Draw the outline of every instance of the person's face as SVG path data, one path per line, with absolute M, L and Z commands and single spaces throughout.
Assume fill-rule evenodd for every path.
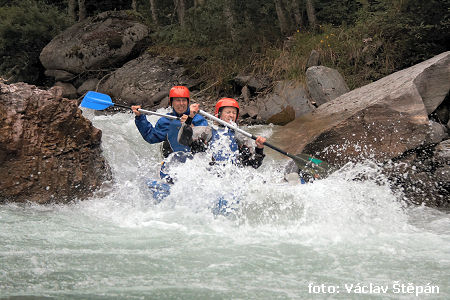
M 220 119 L 221 119 L 229 123 L 232 121 L 233 122 L 237 121 L 236 120 L 237 114 L 237 108 L 233 107 L 224 107 L 221 112 L 220 115 Z
M 176 97 L 172 99 L 172 106 L 176 113 L 178 114 L 182 114 L 187 110 L 188 106 L 188 99 L 186 98 Z

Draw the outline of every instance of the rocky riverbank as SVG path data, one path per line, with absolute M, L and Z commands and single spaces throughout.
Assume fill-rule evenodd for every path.
M 168 90 L 174 85 L 184 85 L 190 88 L 195 102 L 200 102 L 204 111 L 212 111 L 217 98 L 208 94 L 208 87 L 186 75 L 181 59 L 150 55 L 143 47 L 151 29 L 124 12 L 106 12 L 74 25 L 58 36 L 44 48 L 41 54 L 41 62 L 47 69 L 47 75 L 55 79 L 55 87 L 45 91 L 23 83 L 13 84 L 1 83 L 0 106 L 1 125 L 0 174 L 5 179 L 0 186 L 0 198 L 21 201 L 51 202 L 57 194 L 62 199 L 82 198 L 112 177 L 100 151 L 101 132 L 90 124 L 77 107 L 79 100 L 86 91 L 95 90 L 110 95 L 116 103 L 127 105 L 140 104 L 148 110 L 168 106 Z M 339 166 L 369 158 L 383 165 L 395 188 L 401 189 L 411 203 L 450 208 L 450 154 L 448 134 L 450 125 L 450 52 L 446 52 L 419 64 L 395 73 L 366 86 L 350 91 L 345 83 L 345 79 L 335 70 L 312 63 L 305 73 L 306 83 L 290 81 L 271 81 L 267 78 L 242 74 L 233 78 L 234 94 L 221 96 L 237 98 L 241 106 L 240 121 L 246 124 L 275 124 L 285 126 L 280 134 L 271 139 L 292 153 L 306 152 Z M 37 194 L 44 195 L 39 200 Z

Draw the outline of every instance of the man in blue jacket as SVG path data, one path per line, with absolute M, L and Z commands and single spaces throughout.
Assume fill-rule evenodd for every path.
M 190 147 L 180 144 L 177 139 L 179 130 L 181 127 L 181 123 L 179 120 L 162 117 L 157 121 L 154 127 L 152 125 L 147 119 L 145 115 L 141 114 L 138 110 L 142 106 L 139 105 L 131 107 L 136 116 L 135 117 L 135 123 L 144 140 L 151 144 L 163 142 L 162 152 L 163 150 L 163 157 L 166 158 L 173 152 L 190 152 Z M 168 114 L 180 117 L 184 114 L 187 115 L 192 115 L 192 124 L 195 126 L 207 126 L 208 124 L 206 120 L 199 114 L 191 114 L 189 106 L 190 102 L 190 93 L 187 87 L 181 86 L 173 86 L 169 93 L 169 104 L 174 110 Z M 161 173 L 161 177 L 167 179 L 169 182 L 173 180 L 166 178 L 167 174 Z M 185 156 L 177 156 L 181 158 Z

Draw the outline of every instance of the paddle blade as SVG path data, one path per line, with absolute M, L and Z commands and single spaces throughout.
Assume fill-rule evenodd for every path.
M 311 175 L 317 179 L 321 179 L 325 178 L 337 169 L 326 162 L 313 157 L 307 154 L 300 153 L 292 156 L 291 157 L 294 161 L 300 170 L 307 173 Z
M 82 107 L 88 108 L 96 110 L 103 110 L 109 107 L 114 105 L 114 104 L 111 100 L 110 96 L 108 95 L 92 91 L 88 91 L 90 92 L 87 92 L 82 101 L 80 105 Z

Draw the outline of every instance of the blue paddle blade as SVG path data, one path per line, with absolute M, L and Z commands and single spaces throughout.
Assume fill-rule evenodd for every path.
M 109 95 L 104 94 L 92 91 L 88 91 L 84 97 L 80 105 L 82 107 L 88 108 L 96 110 L 103 110 L 109 107 L 114 105 Z

